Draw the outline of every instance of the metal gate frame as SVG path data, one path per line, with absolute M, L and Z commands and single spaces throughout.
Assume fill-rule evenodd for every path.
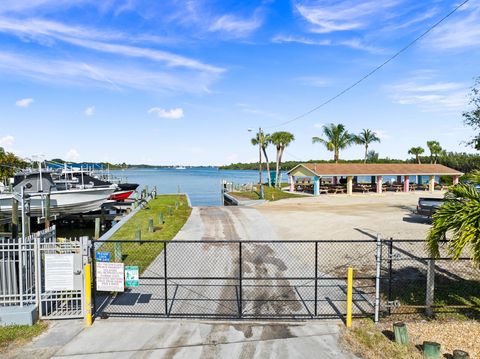
M 376 270 L 381 258 L 381 253 L 375 262 L 374 258 L 382 242 L 378 238 L 370 240 L 270 240 L 168 240 L 124 240 L 92 241 L 91 252 L 91 257 L 93 272 L 93 312 L 95 317 L 119 316 L 132 317 L 187 318 L 227 319 L 241 320 L 248 319 L 313 319 L 346 317 L 347 312 L 338 310 L 333 314 L 327 314 L 319 308 L 319 282 L 332 281 L 346 299 L 347 267 L 343 268 L 345 276 L 323 276 L 319 271 L 319 245 L 353 245 L 363 243 L 370 243 L 372 256 L 371 265 L 372 272 Z M 146 244 L 164 246 L 162 251 L 156 258 L 163 259 L 163 272 L 153 277 L 140 277 L 140 282 L 144 279 L 158 282 L 158 286 L 162 292 L 162 297 L 155 300 L 164 302 L 156 313 L 132 313 L 109 311 L 108 304 L 99 305 L 96 299 L 99 294 L 96 287 L 96 253 L 103 244 L 126 243 L 139 246 Z M 299 276 L 266 276 L 254 277 L 244 275 L 244 249 L 255 244 L 282 245 L 309 245 L 315 248 L 308 264 L 308 274 Z M 194 276 L 170 274 L 169 252 L 176 246 L 196 246 L 194 245 L 234 246 L 236 255 L 238 268 L 233 276 Z M 309 283 L 314 293 L 311 298 L 303 298 L 296 285 L 291 285 L 299 299 L 289 299 L 281 298 L 268 301 L 279 302 L 294 301 L 302 304 L 305 310 L 305 314 L 283 314 L 279 313 L 259 314 L 250 314 L 245 311 L 245 305 L 253 300 L 245 297 L 245 288 L 250 287 L 246 282 L 258 281 L 301 281 Z M 176 312 L 172 309 L 176 301 L 183 300 L 179 297 L 179 291 L 183 286 L 178 282 L 187 281 L 209 281 L 215 281 L 232 282 L 236 295 L 236 311 L 225 314 L 214 313 Z M 358 307 L 360 302 L 366 302 L 371 310 L 362 314 L 354 313 L 355 317 L 373 316 L 377 313 L 380 303 L 379 295 L 380 291 L 380 283 L 374 275 L 367 276 L 355 276 L 354 281 L 370 281 L 377 284 L 375 298 L 369 298 L 360 291 L 354 289 L 354 301 Z M 117 296 L 111 296 L 104 300 L 110 304 L 117 300 Z M 219 301 L 213 298 L 206 298 L 201 301 Z M 339 284 L 345 282 L 344 286 Z

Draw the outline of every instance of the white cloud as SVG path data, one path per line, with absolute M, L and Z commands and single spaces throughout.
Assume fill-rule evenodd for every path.
M 415 80 L 411 80 L 398 84 L 388 87 L 394 102 L 403 105 L 418 105 L 423 111 L 430 112 L 460 111 L 466 107 L 468 103 L 468 85 L 452 82 L 440 82 L 426 83 L 425 80 L 421 81 Z
M 183 71 L 171 69 L 164 71 L 147 70 L 136 66 L 130 66 L 124 62 L 96 63 L 92 64 L 71 60 L 65 61 L 37 56 L 33 57 L 0 51 L 0 68 L 8 73 L 30 78 L 44 82 L 73 85 L 95 85 L 109 88 L 115 90 L 121 90 L 125 87 L 168 93 L 175 92 L 185 92 L 204 93 L 206 87 L 218 78 L 218 74 L 193 71 Z
M 104 40 L 113 40 L 126 39 L 126 35 L 98 31 L 80 27 L 72 27 L 61 23 L 35 19 L 22 21 L 0 18 L 0 32 L 11 33 L 36 40 L 42 43 L 48 43 L 54 40 L 65 42 L 78 46 L 101 52 L 110 53 L 128 57 L 143 58 L 150 60 L 164 63 L 170 67 L 182 67 L 193 70 L 209 72 L 220 73 L 224 71 L 224 69 L 206 64 L 194 59 L 189 58 L 164 51 L 147 48 L 107 42 Z
M 294 36 L 290 35 L 288 36 L 282 35 L 278 35 L 274 37 L 273 37 L 271 41 L 275 43 L 299 43 L 307 45 L 312 45 L 323 46 L 330 45 L 331 41 L 327 39 L 318 40 L 304 37 L 300 36 Z
M 312 126 L 315 128 L 323 128 L 325 124 L 323 123 L 316 123 Z
M 66 160 L 71 161 L 77 161 L 80 159 L 80 155 L 78 151 L 76 149 L 72 148 L 66 153 L 65 158 Z
M 34 101 L 33 98 L 24 98 L 16 101 L 16 106 L 20 107 L 25 108 L 29 107 Z
M 1 138 L 0 139 L 0 147 L 2 147 L 7 150 L 11 149 L 11 148 L 13 145 L 14 141 L 14 137 L 10 135 L 8 135 Z
M 235 37 L 244 37 L 249 35 L 258 28 L 262 25 L 262 21 L 257 15 L 250 19 L 243 19 L 231 14 L 227 14 L 217 18 L 209 28 L 209 31 L 214 32 L 219 32 L 217 31 L 225 32 Z
M 366 27 L 373 21 L 378 21 L 382 13 L 400 3 L 402 0 L 385 0 L 381 1 L 373 0 L 364 1 L 350 0 L 340 2 L 320 0 L 322 1 L 297 1 L 294 6 L 298 12 L 310 25 L 310 31 L 318 33 L 328 33 L 338 31 L 343 31 L 361 29 Z
M 93 115 L 95 111 L 95 106 L 88 106 L 84 111 L 85 116 L 89 117 Z
M 425 42 L 430 44 L 435 48 L 444 50 L 445 49 L 459 49 L 477 47 L 480 45 L 480 4 L 477 2 L 471 2 L 471 3 L 460 9 L 456 17 L 453 17 L 433 31 Z
M 163 109 L 159 107 L 154 107 L 148 110 L 149 115 L 150 114 L 155 114 L 159 117 L 161 118 L 172 119 L 176 120 L 181 118 L 184 117 L 184 113 L 182 108 L 175 108 L 168 110 Z

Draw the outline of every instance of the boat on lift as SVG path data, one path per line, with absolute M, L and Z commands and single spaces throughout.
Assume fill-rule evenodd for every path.
M 82 188 L 58 189 L 49 172 L 41 171 L 20 172 L 15 175 L 13 183 L 13 192 L 3 191 L 0 195 L 0 213 L 4 214 L 8 214 L 12 212 L 12 201 L 15 195 L 17 196 L 23 192 L 24 196 L 28 201 L 30 215 L 36 217 L 44 216 L 47 195 L 50 195 L 50 215 L 55 216 L 83 213 L 99 210 L 102 206 L 116 190 L 117 186 L 111 184 L 107 186 L 86 188 Z

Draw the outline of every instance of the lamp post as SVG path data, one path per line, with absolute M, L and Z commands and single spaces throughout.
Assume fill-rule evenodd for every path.
M 259 192 L 260 198 L 263 199 L 264 197 L 264 192 L 262 182 L 262 143 L 260 139 L 262 138 L 263 132 L 262 128 L 260 126 L 257 134 L 257 138 L 259 146 L 259 187 L 260 185 Z M 253 131 L 253 129 L 248 129 L 249 133 Z

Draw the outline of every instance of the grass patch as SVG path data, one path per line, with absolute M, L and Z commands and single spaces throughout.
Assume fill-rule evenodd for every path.
M 456 320 L 480 319 L 480 281 L 462 279 L 456 280 L 437 275 L 435 282 L 434 312 L 436 317 L 440 319 L 458 319 Z M 425 308 L 410 308 L 407 306 L 420 306 L 425 304 L 425 279 L 413 281 L 398 283 L 394 288 L 393 297 L 401 302 L 402 306 L 394 310 L 393 314 L 399 315 L 406 314 L 424 316 Z
M 365 359 L 376 359 L 380 358 L 399 359 L 409 359 L 422 358 L 422 356 L 416 347 L 412 344 L 403 346 L 394 342 L 385 336 L 382 332 L 377 329 L 371 320 L 359 320 L 354 322 L 353 328 L 345 329 L 342 338 L 342 343 L 347 350 L 354 353 L 358 356 Z
M 137 229 L 141 229 L 141 240 L 169 240 L 173 238 L 183 226 L 191 214 L 191 209 L 188 205 L 187 199 L 185 195 L 161 195 L 150 201 L 146 207 L 138 212 L 111 237 L 111 240 L 135 240 L 135 234 Z M 118 243 L 113 243 L 106 241 L 99 250 L 102 252 L 111 252 L 111 261 L 122 261 L 126 265 L 135 265 L 140 267 L 139 269 L 142 273 L 148 266 L 162 251 L 164 247 L 162 243 L 130 243 L 126 242 Z M 148 232 L 149 219 L 153 219 L 154 223 L 154 233 Z M 160 213 L 163 213 L 164 223 L 160 223 Z M 167 215 L 170 207 L 172 211 L 172 215 Z M 178 203 L 178 207 L 176 210 L 176 203 Z
M 48 324 L 44 322 L 39 321 L 32 326 L 21 325 L 5 326 L 0 326 L 0 351 L 4 351 L 8 346 L 14 346 L 23 344 L 31 340 L 43 332 L 48 328 Z
M 264 191 L 265 199 L 271 201 L 275 201 L 288 198 L 292 198 L 305 197 L 301 195 L 283 191 L 279 189 L 267 186 L 263 186 Z M 244 199 L 251 200 L 259 200 L 260 198 L 259 188 L 257 185 L 252 192 L 229 192 L 228 194 L 233 196 L 240 200 Z

